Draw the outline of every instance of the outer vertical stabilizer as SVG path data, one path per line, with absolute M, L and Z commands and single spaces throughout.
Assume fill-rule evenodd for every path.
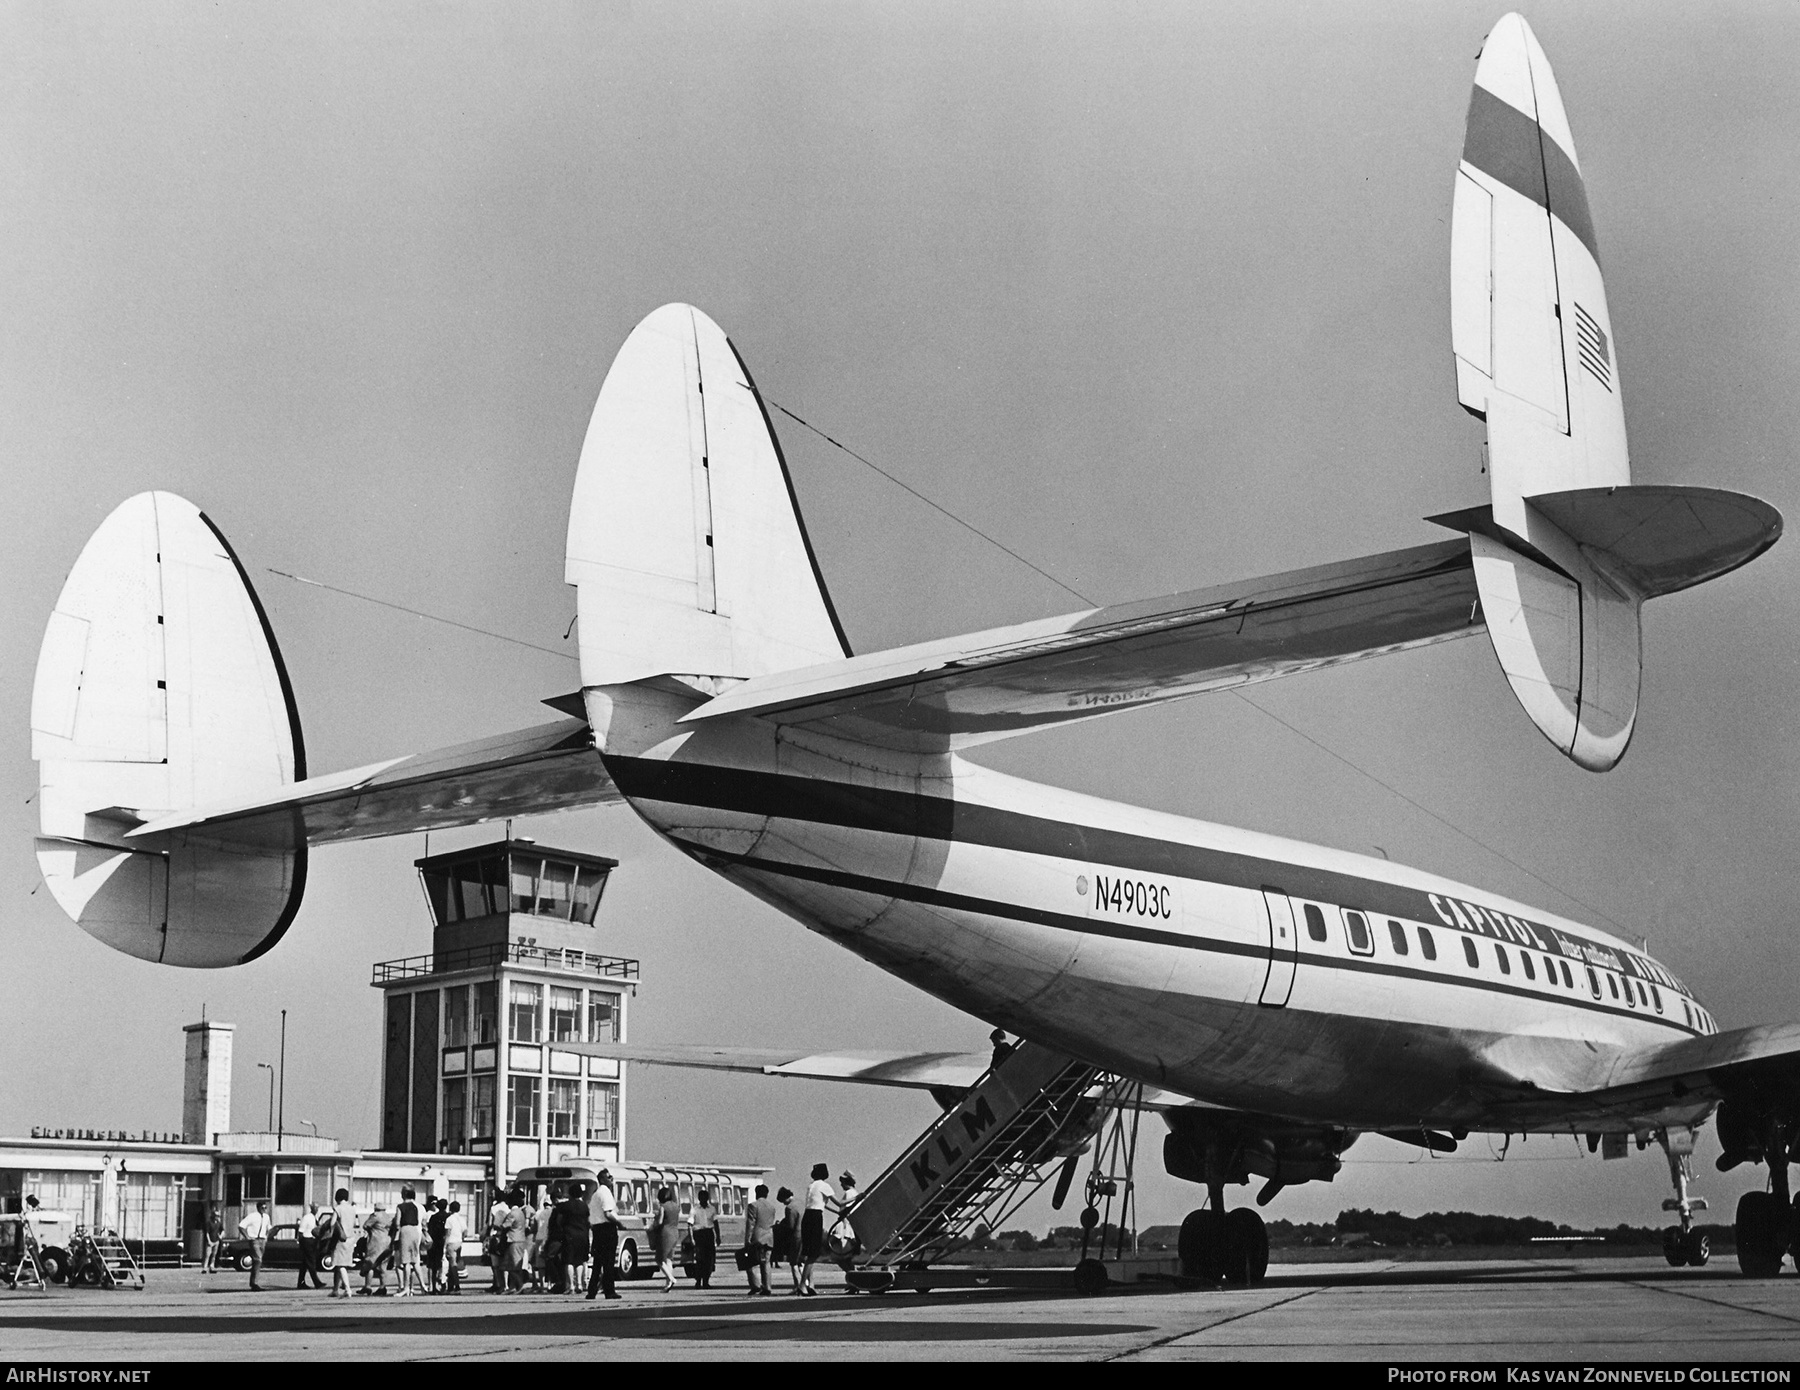
M 785 465 L 750 375 L 721 329 L 696 308 L 676 303 L 656 310 L 641 322 L 622 346 L 602 387 L 583 446 L 568 527 L 566 580 L 577 587 L 583 683 L 590 688 L 664 675 L 746 678 L 848 656 L 792 494 Z
M 1641 666 L 1640 608 L 1644 599 L 1711 578 L 1752 558 L 1780 535 L 1780 515 L 1759 501 L 1709 489 L 1632 487 L 1618 362 L 1586 190 L 1559 90 L 1544 53 L 1523 18 L 1509 13 L 1491 31 L 1479 57 L 1452 204 L 1452 335 L 1460 403 L 1487 423 L 1491 507 L 1435 519 L 1471 534 L 1477 588 L 1497 656 L 1521 704 L 1545 736 L 1582 767 L 1604 772 L 1623 756 L 1635 724 Z
M 176 836 L 153 852 L 129 844 L 125 832 L 146 821 L 203 803 L 270 796 L 305 774 L 299 727 L 287 678 L 258 602 L 224 537 L 196 507 L 171 493 L 133 496 L 113 512 L 90 539 L 64 585 L 40 650 L 32 704 L 33 754 L 40 765 L 40 868 L 59 905 L 91 935 L 131 955 L 171 964 L 220 967 L 249 959 L 273 946 L 296 912 L 305 879 L 306 847 L 298 826 L 258 847 L 221 845 L 199 834 Z

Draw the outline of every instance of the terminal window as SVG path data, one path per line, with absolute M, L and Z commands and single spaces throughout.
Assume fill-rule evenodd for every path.
M 444 992 L 444 1046 L 449 1047 L 459 1047 L 467 1045 L 469 1038 L 468 1014 L 469 1010 L 469 987 L 465 985 L 447 988 Z
M 553 1042 L 581 1041 L 581 990 L 574 988 L 551 986 L 549 994 L 549 1039 Z
M 535 1138 L 539 1133 L 539 1108 L 541 1088 L 540 1078 L 529 1076 L 514 1076 L 510 1078 L 508 1092 L 508 1133 L 510 1137 Z
M 587 1139 L 592 1142 L 617 1143 L 619 1139 L 620 1090 L 617 1083 L 592 1081 L 588 1085 L 588 1104 Z
M 284 1172 L 275 1174 L 274 1185 L 274 1201 L 277 1206 L 304 1206 L 306 1202 L 306 1174 L 302 1172 Z
M 542 985 L 516 981 L 511 983 L 509 993 L 509 1039 L 516 1042 L 537 1043 L 542 1041 L 540 1014 Z
M 473 987 L 473 1013 L 471 1042 L 488 1043 L 498 1041 L 498 985 L 496 981 L 477 982 Z
M 616 993 L 596 990 L 589 993 L 589 1041 L 597 1043 L 615 1043 L 620 1041 L 620 996 Z
M 553 1139 L 570 1139 L 579 1137 L 579 1083 L 572 1079 L 552 1078 L 548 1087 L 546 1115 L 546 1137 Z
M 491 1075 L 482 1075 L 471 1078 L 470 1133 L 472 1138 L 492 1138 L 495 1128 L 495 1077 Z

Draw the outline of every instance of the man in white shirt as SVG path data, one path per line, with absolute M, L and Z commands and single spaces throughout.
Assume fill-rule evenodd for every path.
M 243 1217 L 240 1223 L 240 1235 L 251 1243 L 250 1290 L 262 1291 L 259 1278 L 266 1249 L 266 1242 L 270 1226 L 266 1201 L 258 1201 L 254 1210 Z
M 446 1293 L 460 1294 L 461 1274 L 463 1263 L 462 1249 L 467 1229 L 467 1221 L 458 1202 L 451 1202 L 444 1224 L 444 1260 L 447 1280 Z
M 304 1288 L 310 1276 L 314 1288 L 325 1287 L 320 1277 L 321 1265 L 317 1242 L 318 1204 L 314 1203 L 299 1217 L 296 1228 L 300 1259 L 296 1288 Z
M 615 1287 L 618 1235 L 620 1227 L 617 1203 L 612 1190 L 613 1180 L 609 1172 L 602 1170 L 597 1176 L 598 1187 L 589 1202 L 592 1225 L 592 1270 L 586 1297 L 591 1300 L 601 1290 L 609 1300 L 622 1298 Z

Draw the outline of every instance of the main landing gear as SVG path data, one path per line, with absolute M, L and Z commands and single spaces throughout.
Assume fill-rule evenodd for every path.
M 1677 1213 L 1679 1225 L 1664 1230 L 1663 1249 L 1667 1263 L 1672 1266 L 1703 1267 L 1710 1259 L 1710 1237 L 1692 1227 L 1692 1212 L 1707 1210 L 1705 1198 L 1690 1197 L 1688 1186 L 1691 1176 L 1690 1162 L 1695 1140 L 1694 1129 L 1685 1126 L 1658 1131 L 1657 1137 L 1666 1154 L 1676 1195 L 1663 1201 L 1663 1210 Z
M 1269 1259 L 1269 1243 L 1264 1220 L 1252 1208 L 1225 1209 L 1223 1183 L 1209 1183 L 1209 1206 L 1190 1212 L 1181 1225 L 1178 1246 L 1182 1276 L 1187 1278 L 1242 1287 L 1260 1284 L 1265 1276 Z
M 1737 1206 L 1735 1228 L 1740 1268 L 1748 1277 L 1767 1278 L 1778 1274 L 1800 1228 L 1800 1214 L 1792 1204 L 1788 1176 L 1795 1126 L 1777 1114 L 1752 1114 L 1729 1101 L 1718 1111 L 1718 1131 L 1723 1151 L 1717 1165 L 1723 1171 L 1745 1161 L 1765 1161 L 1769 1171 L 1769 1190 L 1743 1194 Z

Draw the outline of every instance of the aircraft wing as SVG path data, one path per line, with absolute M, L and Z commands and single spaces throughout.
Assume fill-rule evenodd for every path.
M 804 725 L 883 746 L 922 750 L 965 747 L 1042 728 L 1472 634 L 1482 630 L 1469 542 L 1458 539 L 1168 597 L 1093 609 L 1044 620 L 750 679 L 692 711 L 685 722 L 749 715 L 785 725 Z
M 792 1050 L 696 1045 L 557 1044 L 561 1049 L 635 1063 L 908 1088 L 966 1091 L 990 1068 L 992 1053 L 848 1051 L 798 1055 Z
M 373 838 L 444 828 L 506 817 L 549 813 L 621 800 L 594 748 L 591 730 L 582 719 L 564 719 L 524 730 L 288 784 L 279 794 L 241 803 L 199 807 L 139 824 L 124 835 L 129 845 L 153 850 L 175 833 L 244 847 L 279 848 L 293 841 L 295 817 L 304 827 L 304 839 L 313 844 Z
M 1540 1092 L 1496 1105 L 1496 1120 L 1542 1127 L 1645 1128 L 1659 1123 L 1657 1117 L 1685 1109 L 1703 1115 L 1713 1104 L 1738 1097 L 1759 1111 L 1773 1105 L 1791 1108 L 1800 1100 L 1800 1023 L 1784 1023 L 1726 1031 L 1623 1054 L 1594 1088 L 1571 1093 Z
M 993 1064 L 992 1052 L 835 1051 L 798 1056 L 791 1050 L 688 1044 L 684 1045 L 558 1044 L 558 1048 L 632 1063 L 744 1073 L 796 1079 L 834 1081 L 961 1094 L 972 1088 Z M 1141 1100 L 1144 1109 L 1216 1108 L 1174 1092 L 1146 1087 Z

